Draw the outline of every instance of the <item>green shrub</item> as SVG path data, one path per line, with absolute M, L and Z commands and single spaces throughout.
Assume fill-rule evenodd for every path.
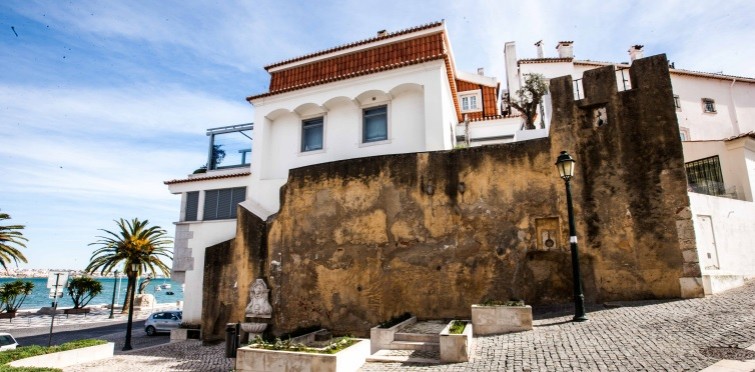
M 523 300 L 514 300 L 504 301 L 498 300 L 486 299 L 480 304 L 483 306 L 525 306 L 525 304 Z
M 334 339 L 332 343 L 323 348 L 315 348 L 309 347 L 303 344 L 293 344 L 290 339 L 282 340 L 278 338 L 272 343 L 266 341 L 260 337 L 257 337 L 250 345 L 251 347 L 260 349 L 281 351 L 304 352 L 309 353 L 330 354 L 334 354 L 358 342 L 359 340 L 347 336 Z
M 452 320 L 451 326 L 449 330 L 449 334 L 462 334 L 467 324 L 467 322 L 458 320 L 454 320 L 453 322 Z

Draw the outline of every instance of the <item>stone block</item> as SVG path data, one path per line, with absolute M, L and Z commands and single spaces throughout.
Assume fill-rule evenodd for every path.
M 241 347 L 237 351 L 235 370 L 241 372 L 271 372 L 275 371 L 294 372 L 348 372 L 357 371 L 364 363 L 365 359 L 370 353 L 370 340 L 360 340 L 360 341 L 353 345 L 334 354 L 325 354 L 258 349 L 250 347 Z
M 698 277 L 685 277 L 679 279 L 681 290 L 680 294 L 681 298 L 700 298 L 705 296 L 702 278 Z
M 393 342 L 395 333 L 402 328 L 417 322 L 417 317 L 412 317 L 389 328 L 372 327 L 370 331 L 371 351 L 370 353 L 373 354 L 382 349 L 388 349 L 391 342 Z
M 471 356 L 473 337 L 473 327 L 472 322 L 466 321 L 467 323 L 464 330 L 461 334 L 450 334 L 449 332 L 453 322 L 451 322 L 441 331 L 439 340 L 440 356 L 441 362 L 465 362 L 469 360 Z
M 471 311 L 472 317 L 472 323 L 475 336 L 499 334 L 532 330 L 532 309 L 530 305 L 522 306 L 492 306 L 472 305 Z

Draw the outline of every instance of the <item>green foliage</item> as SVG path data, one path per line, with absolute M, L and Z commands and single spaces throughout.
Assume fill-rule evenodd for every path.
M 7 264 L 11 262 L 11 260 L 17 265 L 19 261 L 26 263 L 28 262 L 26 258 L 17 247 L 26 248 L 25 243 L 28 239 L 24 237 L 21 231 L 26 227 L 23 225 L 0 225 L 0 266 L 7 270 Z M 6 213 L 0 213 L 0 221 L 11 219 L 10 215 Z
M 387 321 L 383 322 L 378 325 L 379 328 L 389 328 L 393 326 L 411 318 L 413 316 L 408 312 L 406 312 L 398 316 L 393 317 Z
M 119 228 L 117 232 L 100 229 L 106 236 L 98 236 L 99 240 L 89 245 L 100 246 L 93 253 L 89 263 L 85 270 L 89 273 L 93 273 L 99 270 L 101 274 L 107 274 L 119 268 L 126 273 L 128 280 L 128 286 L 124 303 L 123 312 L 128 311 L 130 304 L 129 300 L 131 291 L 135 288 L 136 278 L 143 272 L 149 270 L 152 276 L 156 276 L 156 269 L 166 276 L 170 276 L 170 268 L 162 261 L 163 257 L 172 261 L 172 254 L 170 250 L 172 243 L 165 230 L 158 226 L 149 226 L 149 220 L 140 221 L 137 217 L 129 221 L 122 219 L 115 221 Z M 138 264 L 138 271 L 132 271 L 131 264 Z
M 0 285 L 0 307 L 9 312 L 17 311 L 23 303 L 28 295 L 32 293 L 34 286 L 33 282 L 18 280 L 6 283 Z
M 515 92 L 515 98 L 510 98 L 510 104 L 519 111 L 521 112 L 525 119 L 525 129 L 536 129 L 534 122 L 544 95 L 548 94 L 548 87 L 543 74 L 525 74 L 524 86 L 523 86 Z
M 459 320 L 453 320 L 451 324 L 451 326 L 449 330 L 449 334 L 462 334 L 468 322 Z
M 523 300 L 514 300 L 504 301 L 498 300 L 486 299 L 480 304 L 483 306 L 525 306 L 525 304 Z
M 6 366 L 6 364 L 16 360 L 42 355 L 64 351 L 99 345 L 107 343 L 108 341 L 92 339 L 84 339 L 65 343 L 60 345 L 48 347 L 38 346 L 38 345 L 18 347 L 14 350 L 9 350 L 0 352 L 0 371 L 62 371 L 59 369 L 33 368 L 27 368 L 23 369 Z
M 77 309 L 84 307 L 95 297 L 102 292 L 103 288 L 100 282 L 88 276 L 84 276 L 80 277 L 74 278 L 69 282 L 68 289 L 68 293 L 74 304 L 74 308 Z
M 253 341 L 249 346 L 255 348 L 270 350 L 285 351 L 300 352 L 324 354 L 334 354 L 358 342 L 358 340 L 348 336 L 336 338 L 327 346 L 323 348 L 315 348 L 309 347 L 303 344 L 293 344 L 290 339 L 281 340 L 280 338 L 276 338 L 274 342 L 268 342 L 258 336 Z

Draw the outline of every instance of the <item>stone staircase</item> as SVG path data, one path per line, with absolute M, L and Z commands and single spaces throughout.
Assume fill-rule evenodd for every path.
M 440 362 L 439 334 L 448 323 L 444 321 L 433 320 L 418 322 L 415 321 L 404 325 L 395 332 L 392 340 L 366 359 L 367 362 L 394 362 L 407 363 L 436 364 Z

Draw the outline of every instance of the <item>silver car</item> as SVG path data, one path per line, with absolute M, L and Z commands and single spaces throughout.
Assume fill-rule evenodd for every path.
M 173 310 L 169 311 L 163 311 L 152 313 L 145 322 L 145 332 L 151 337 L 159 332 L 170 332 L 170 329 L 177 329 L 182 321 L 182 311 L 178 310 Z

